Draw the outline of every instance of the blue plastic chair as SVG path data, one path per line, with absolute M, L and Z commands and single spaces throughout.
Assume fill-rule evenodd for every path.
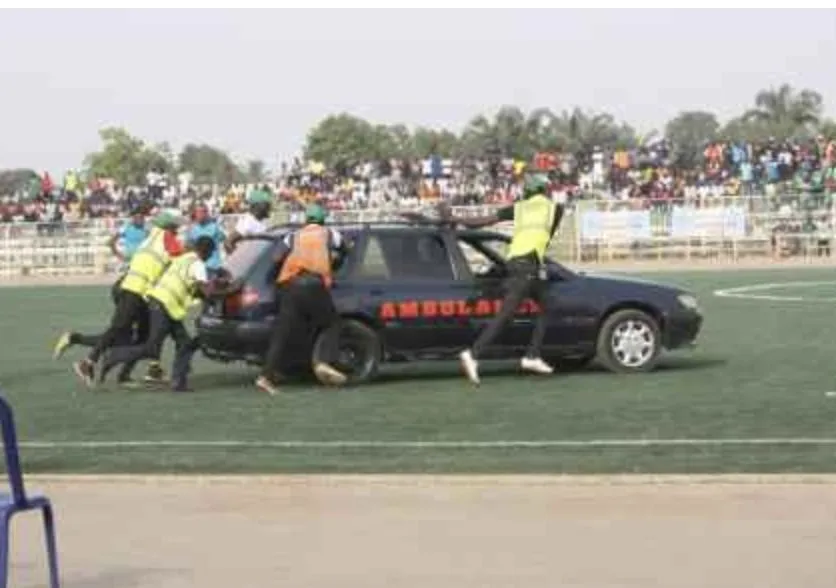
M 59 588 L 59 578 L 56 541 L 53 512 L 50 501 L 45 496 L 26 496 L 20 463 L 12 409 L 5 399 L 0 395 L 0 425 L 2 432 L 7 471 L 11 493 L 0 493 L 0 588 L 7 588 L 9 563 L 10 523 L 13 515 L 23 511 L 39 510 L 43 513 L 51 588 Z

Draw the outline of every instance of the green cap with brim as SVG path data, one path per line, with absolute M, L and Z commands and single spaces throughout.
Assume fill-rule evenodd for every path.
M 318 205 L 309 205 L 305 211 L 305 217 L 307 221 L 318 223 L 324 223 L 326 220 L 327 214 L 325 210 L 322 206 Z
M 163 210 L 152 221 L 153 225 L 160 228 L 165 228 L 171 226 L 178 226 L 182 224 L 184 220 L 181 215 L 168 210 Z
M 249 204 L 268 204 L 272 203 L 272 199 L 271 195 L 267 192 L 262 190 L 253 190 L 247 199 Z
M 525 178 L 524 185 L 524 193 L 527 195 L 542 193 L 547 190 L 549 183 L 548 177 L 543 174 L 531 174 Z

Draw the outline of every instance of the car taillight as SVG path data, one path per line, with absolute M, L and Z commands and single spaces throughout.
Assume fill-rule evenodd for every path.
M 260 300 L 260 295 L 257 289 L 249 286 L 246 286 L 239 291 L 226 297 L 224 301 L 224 314 L 235 314 L 246 308 L 256 305 Z

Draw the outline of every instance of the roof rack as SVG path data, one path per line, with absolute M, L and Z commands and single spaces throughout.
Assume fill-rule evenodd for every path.
M 429 222 L 404 220 L 362 221 L 327 222 L 325 226 L 338 228 L 343 227 L 361 227 L 365 228 L 378 227 L 435 227 L 439 228 L 445 226 L 444 222 L 430 219 Z M 304 227 L 306 223 L 283 223 L 271 226 L 268 230 L 292 229 Z

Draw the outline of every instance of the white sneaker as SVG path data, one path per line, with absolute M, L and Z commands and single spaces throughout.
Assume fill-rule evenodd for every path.
M 460 353 L 460 361 L 465 374 L 469 381 L 475 385 L 480 385 L 480 380 L 478 370 L 478 362 L 474 359 L 470 350 L 466 350 Z
M 540 358 L 531 358 L 525 357 L 521 359 L 521 368 L 526 371 L 543 375 L 549 375 L 554 372 L 553 368 L 542 359 Z
M 319 381 L 326 385 L 341 386 L 346 383 L 347 379 L 346 375 L 337 370 L 330 365 L 323 363 L 317 363 L 314 367 L 314 372 Z

